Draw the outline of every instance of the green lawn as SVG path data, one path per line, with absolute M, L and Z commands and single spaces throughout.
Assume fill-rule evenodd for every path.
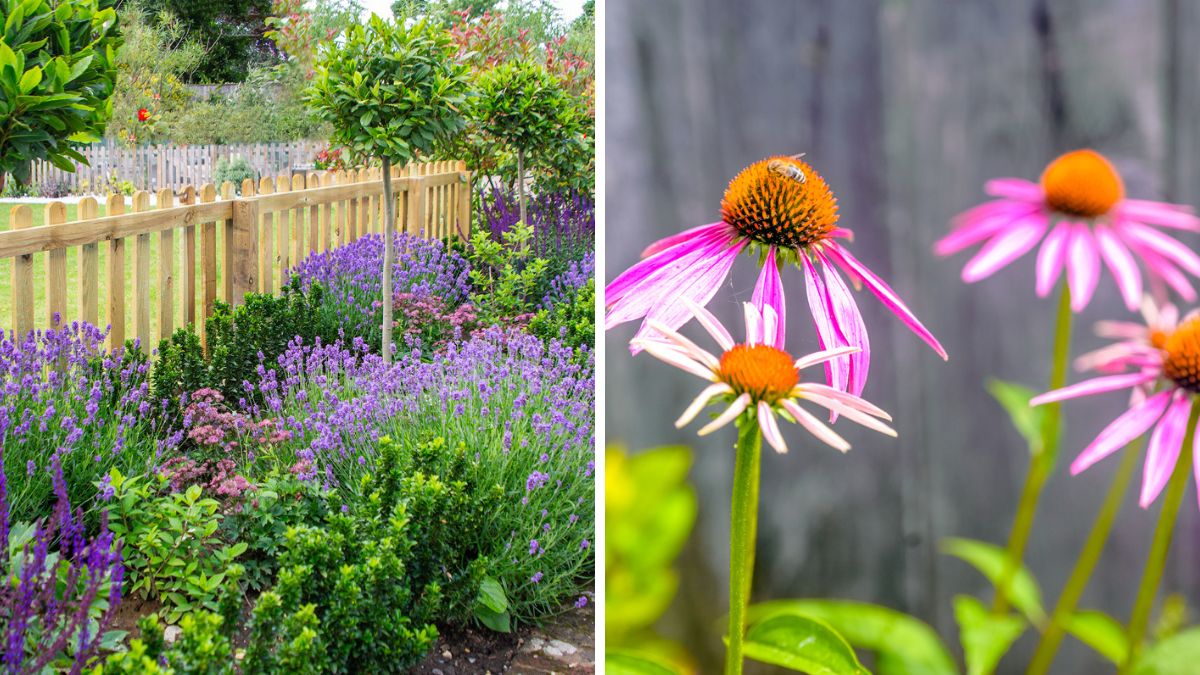
M 46 281 L 48 253 L 34 254 L 35 324 L 39 327 L 49 326 Z M 159 339 L 158 304 L 159 234 L 151 234 L 150 239 L 150 300 L 150 340 L 155 347 Z M 128 238 L 126 242 L 125 261 L 125 293 L 126 338 L 135 337 L 135 319 L 133 303 L 133 281 L 135 258 L 136 238 Z M 10 331 L 13 327 L 12 308 L 12 258 L 0 259 L 0 328 Z M 183 326 L 185 310 L 182 300 L 185 277 L 183 273 L 184 230 L 175 230 L 175 243 L 174 291 L 176 297 L 174 326 Z M 81 287 L 78 276 L 78 246 L 67 249 L 68 299 L 66 321 L 79 320 L 79 298 Z M 108 324 L 107 300 L 108 296 L 108 244 L 101 241 L 99 250 L 98 322 L 102 327 Z M 9 229 L 13 202 L 0 200 L 0 232 Z M 30 204 L 34 226 L 44 224 L 45 205 Z M 197 317 L 201 312 L 203 298 L 202 280 L 197 275 Z M 199 270 L 201 252 L 200 231 L 196 227 L 196 263 Z M 76 204 L 67 204 L 68 221 L 75 220 L 77 211 Z M 217 227 L 217 251 L 222 250 L 222 228 Z M 218 255 L 218 297 L 220 297 L 221 261 Z M 99 216 L 105 215 L 104 205 L 100 204 Z

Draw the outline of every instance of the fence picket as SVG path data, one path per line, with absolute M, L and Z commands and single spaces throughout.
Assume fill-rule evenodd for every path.
M 184 282 L 182 286 L 182 300 L 183 322 L 184 326 L 196 324 L 197 273 L 196 264 L 196 238 L 197 234 L 195 225 L 189 225 L 184 228 L 184 242 L 182 278 Z M 183 189 L 180 201 L 182 205 L 190 205 L 196 203 L 196 190 L 191 184 Z
M 159 310 L 158 323 L 160 339 L 168 339 L 174 330 L 174 271 L 176 252 L 174 241 L 174 230 L 166 229 L 159 232 L 158 269 L 158 288 Z M 157 209 L 173 208 L 174 191 L 168 187 L 157 191 Z
M 115 238 L 109 241 L 108 262 L 108 304 L 107 317 L 110 325 L 109 342 L 110 349 L 122 346 L 125 340 L 125 238 Z M 123 195 L 114 194 L 109 196 L 106 202 L 106 214 L 110 216 L 125 214 L 125 200 Z
M 206 319 L 212 315 L 217 294 L 216 221 L 207 221 L 200 226 L 201 234 L 201 258 L 203 298 L 201 309 L 201 316 L 196 323 L 197 330 L 201 338 L 202 347 L 207 351 L 206 332 Z M 201 203 L 210 203 L 216 201 L 216 187 L 209 182 L 201 186 L 199 198 Z
M 149 349 L 150 331 L 150 301 L 149 303 L 151 237 L 150 233 L 138 234 L 135 241 L 134 262 L 134 294 L 133 298 L 135 335 L 143 348 Z M 145 191 L 137 191 L 133 197 L 133 212 L 138 213 L 150 210 L 150 194 Z
M 13 263 L 12 276 L 13 312 L 16 334 L 22 337 L 34 328 L 33 254 L 17 256 Z M 32 209 L 27 205 L 21 204 L 11 209 L 10 220 L 13 231 L 32 227 Z
M 81 245 L 78 262 L 80 290 L 79 305 L 80 319 L 94 325 L 98 324 L 98 246 L 95 242 Z M 83 221 L 95 219 L 97 215 L 97 201 L 91 197 L 84 197 L 77 206 L 77 220 Z
M 308 236 L 309 253 L 316 253 L 321 240 L 319 230 L 319 207 L 314 204 L 309 209 L 308 222 L 309 238 Z M 318 173 L 308 173 L 306 177 L 306 188 L 311 190 L 320 186 Z M 327 251 L 328 246 L 324 247 Z
M 299 264 L 305 258 L 305 250 L 304 246 L 305 234 L 304 220 L 305 210 L 301 205 L 292 210 L 292 239 L 294 243 L 294 251 L 292 257 L 292 266 Z M 295 174 L 290 177 L 292 191 L 303 191 L 305 187 L 305 178 L 303 174 Z
M 49 252 L 48 260 L 47 285 L 47 325 L 57 329 L 66 313 L 67 303 L 67 267 L 66 262 L 67 248 L 57 248 Z M 47 226 L 67 222 L 67 212 L 65 203 L 56 201 L 45 205 L 45 219 Z

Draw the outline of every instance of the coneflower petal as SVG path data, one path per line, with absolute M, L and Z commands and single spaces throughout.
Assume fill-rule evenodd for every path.
M 816 329 L 819 345 L 826 350 L 849 345 L 841 339 L 829 309 L 828 292 L 823 281 L 816 272 L 815 268 L 807 256 L 802 255 L 801 259 L 805 272 L 807 298 Z M 849 363 L 848 356 L 825 361 L 826 381 L 833 387 L 843 391 L 847 389 L 849 378 Z
M 1158 378 L 1158 373 L 1143 373 L 1139 372 L 1126 374 L 1098 377 L 1071 385 L 1033 397 L 1030 401 L 1030 406 L 1037 406 L 1084 396 L 1130 388 Z
M 1125 242 L 1146 264 L 1151 281 L 1161 281 L 1167 284 L 1187 302 L 1193 302 L 1197 300 L 1197 293 L 1184 273 L 1172 263 L 1159 255 L 1152 250 L 1139 244 L 1126 237 L 1122 237 Z
M 1167 483 L 1174 469 L 1180 453 L 1192 404 L 1189 396 L 1183 395 L 1173 402 L 1159 421 L 1150 437 L 1145 460 L 1142 486 L 1138 505 L 1146 509 L 1158 496 Z
M 1132 407 L 1107 426 L 1093 442 L 1075 459 L 1070 468 L 1071 475 L 1076 475 L 1117 450 L 1142 434 L 1159 419 L 1174 392 L 1164 391 L 1148 398 L 1139 405 Z
M 1122 224 L 1120 231 L 1126 240 L 1134 240 L 1181 267 L 1194 276 L 1200 276 L 1200 257 L 1183 243 L 1174 238 L 1159 231 L 1137 222 L 1127 221 Z
M 697 261 L 702 259 L 713 249 L 732 242 L 734 238 L 724 231 L 715 229 L 702 232 L 690 231 L 682 234 L 687 236 L 669 249 L 661 251 L 636 263 L 619 275 L 605 287 L 606 304 L 613 306 L 645 285 L 654 286 L 684 271 Z
M 678 346 L 695 359 L 715 371 L 719 366 L 719 359 L 707 351 L 701 348 L 692 341 L 674 329 L 667 326 L 656 319 L 648 319 L 647 325 L 666 339 Z
M 1080 311 L 1089 303 L 1099 281 L 1100 271 L 1099 251 L 1091 232 L 1091 228 L 1086 223 L 1074 223 L 1068 248 L 1067 274 L 1071 295 L 1071 307 L 1073 311 Z
M 804 398 L 816 404 L 824 407 L 860 425 L 889 436 L 897 437 L 896 431 L 878 419 L 852 407 L 844 404 L 833 398 L 809 392 Z
M 1032 249 L 1042 238 L 1048 225 L 1048 218 L 1043 214 L 1038 213 L 1012 223 L 1004 232 L 993 238 L 979 250 L 963 268 L 961 276 L 966 283 L 974 283 L 990 276 L 1000 269 L 1006 266 Z
M 1036 292 L 1039 297 L 1046 297 L 1057 283 L 1066 259 L 1066 245 L 1070 238 L 1071 227 L 1067 222 L 1059 222 L 1044 239 L 1038 253 L 1036 265 Z
M 793 401 L 784 399 L 781 404 L 791 415 L 795 421 L 821 441 L 844 453 L 850 449 L 850 444 L 843 438 L 806 410 Z
M 786 308 L 781 276 L 776 257 L 776 248 L 771 245 L 755 286 L 751 301 L 765 315 L 765 307 L 771 307 L 774 311 L 777 320 L 773 340 L 767 344 L 782 349 L 785 343 L 786 323 Z
M 846 346 L 814 352 L 796 360 L 794 365 L 797 370 L 802 370 L 809 367 L 822 364 L 831 359 L 854 353 L 860 348 L 853 346 Z
M 779 428 L 773 411 L 770 405 L 765 401 L 760 401 L 757 405 L 757 418 L 765 440 L 780 454 L 787 453 L 787 447 Z
M 990 180 L 985 183 L 984 190 L 988 195 L 1029 202 L 1042 202 L 1044 198 L 1044 191 L 1039 184 L 1020 178 L 999 178 Z
M 794 391 L 800 395 L 806 397 L 811 394 L 815 394 L 838 400 L 844 404 L 872 415 L 889 421 L 893 419 L 887 412 L 862 398 L 819 383 L 804 383 L 797 386 Z
M 1160 226 L 1191 231 L 1200 231 L 1200 220 L 1185 207 L 1157 202 L 1131 199 L 1127 199 L 1122 202 L 1120 209 L 1120 214 L 1134 220 L 1152 223 Z
M 862 280 L 868 289 L 911 330 L 944 359 L 949 359 L 946 351 L 928 329 L 921 323 L 890 286 L 861 263 L 845 248 L 835 243 L 832 243 L 825 248 L 825 253 L 842 268 Z
M 708 310 L 704 307 L 687 298 L 681 300 L 697 321 L 710 335 L 716 341 L 723 351 L 729 351 L 735 344 L 732 336 L 719 320 Z
M 822 255 L 818 253 L 818 258 L 822 264 L 830 304 L 829 309 L 844 340 L 850 346 L 858 346 L 860 350 L 849 355 L 849 391 L 856 395 L 861 395 L 866 383 L 870 362 L 870 348 L 869 337 L 860 312 L 852 295 L 834 266 Z M 836 414 L 833 414 L 830 421 L 836 421 Z
M 708 386 L 696 397 L 675 423 L 676 428 L 681 428 L 687 425 L 711 402 L 713 398 L 722 394 L 732 393 L 732 389 L 728 384 L 722 383 L 717 383 Z
M 698 431 L 698 435 L 703 436 L 708 434 L 726 425 L 730 422 L 738 417 L 751 404 L 751 395 L 743 393 L 734 400 L 726 410 L 708 424 Z
M 1142 297 L 1142 281 L 1140 272 L 1130 252 L 1107 225 L 1097 225 L 1095 232 L 1096 240 L 1105 263 L 1112 273 L 1127 307 L 1131 311 L 1138 311 Z
M 943 256 L 952 255 L 996 235 L 1005 229 L 1012 223 L 1027 217 L 1038 211 L 1038 207 L 1023 204 L 1015 205 L 1008 200 L 989 202 L 963 214 L 955 219 L 956 228 L 934 244 L 935 254 Z
M 722 221 L 694 227 L 656 241 L 644 249 L 640 257 L 644 259 L 683 243 L 693 240 L 699 236 L 729 229 L 731 227 Z
M 655 340 L 640 338 L 635 338 L 631 343 L 646 351 L 656 358 L 676 367 L 709 381 L 715 381 L 715 376 L 711 369 L 705 367 L 690 357 Z

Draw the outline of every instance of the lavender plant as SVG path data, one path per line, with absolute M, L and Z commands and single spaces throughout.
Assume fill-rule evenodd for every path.
M 89 325 L 76 323 L 61 329 L 31 332 L 22 338 L 10 334 L 0 335 L 0 443 L 4 448 L 4 469 L 9 479 L 8 505 L 15 520 L 31 520 L 53 509 L 52 463 L 58 461 L 66 493 L 74 504 L 89 509 L 97 502 L 94 484 L 116 467 L 125 474 L 142 473 L 181 443 L 181 433 L 172 431 L 157 413 L 166 405 L 149 394 L 148 363 L 138 350 L 119 349 L 110 354 L 104 352 L 105 332 Z
M 527 218 L 533 229 L 532 249 L 537 255 L 550 261 L 551 274 L 557 274 L 573 261 L 581 258 L 595 247 L 595 200 L 586 194 L 575 192 L 553 192 L 534 195 L 527 204 Z M 477 199 L 480 227 L 488 232 L 493 240 L 500 241 L 505 233 L 520 221 L 519 201 L 514 193 L 494 189 L 489 193 L 481 193 Z
M 120 599 L 123 574 L 121 544 L 107 526 L 106 517 L 101 517 L 98 534 L 87 539 L 81 510 L 72 511 L 60 463 L 54 458 L 51 473 L 56 502 L 50 517 L 35 524 L 11 522 L 5 474 L 0 470 L 0 567 L 7 576 L 0 586 L 0 632 L 3 636 L 2 661 L 6 673 L 39 673 L 49 669 L 78 673 L 101 648 L 112 648 L 124 635 L 109 631 Z

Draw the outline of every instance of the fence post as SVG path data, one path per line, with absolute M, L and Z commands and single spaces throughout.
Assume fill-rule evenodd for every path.
M 98 247 L 96 243 L 82 245 L 79 256 L 80 310 L 80 319 L 95 326 L 98 322 Z M 97 217 L 97 201 L 92 197 L 86 197 L 79 201 L 77 209 L 77 220 L 90 220 Z
M 158 314 L 159 340 L 169 338 L 174 331 L 174 273 L 176 254 L 173 229 L 165 229 L 159 232 L 158 267 L 158 289 L 159 310 Z M 160 188 L 156 195 L 156 209 L 173 208 L 174 190 L 170 188 Z
M 226 262 L 231 285 L 230 305 L 241 304 L 244 300 L 244 295 L 257 290 L 258 237 L 257 232 L 259 221 L 259 202 L 253 199 L 238 199 L 233 202 L 232 236 L 228 250 L 229 256 Z
M 66 248 L 54 248 L 49 252 L 47 282 L 48 316 L 48 326 L 57 329 L 63 322 L 63 317 L 66 312 L 67 298 L 67 287 Z M 56 201 L 46 205 L 44 214 L 46 225 L 53 225 L 67 222 L 66 204 Z
M 426 192 L 424 179 L 417 174 L 417 168 L 413 166 L 411 174 L 403 179 L 407 186 L 407 205 L 406 230 L 409 235 L 418 236 L 424 228 L 426 216 Z
M 17 341 L 21 340 L 34 326 L 33 254 L 26 254 L 14 258 L 12 272 L 13 318 Z M 16 230 L 32 227 L 32 211 L 28 205 L 22 204 L 12 208 L 10 212 L 11 229 Z
M 133 299 L 135 334 L 144 350 L 149 350 L 151 337 L 150 328 L 151 307 L 149 302 L 151 234 L 146 233 L 136 235 L 134 254 L 134 295 Z M 142 190 L 135 193 L 133 197 L 133 209 L 135 213 L 150 210 L 150 195 L 148 191 Z
M 107 259 L 108 267 L 108 310 L 107 315 L 110 326 L 109 341 L 109 348 L 113 349 L 123 346 L 125 338 L 125 238 L 110 239 Z M 106 216 L 123 215 L 125 211 L 125 197 L 120 194 L 110 194 L 106 201 Z
M 461 182 L 458 189 L 457 220 L 456 228 L 458 237 L 462 240 L 469 240 L 471 235 L 471 211 L 473 192 L 472 188 L 471 173 L 467 170 L 465 162 L 459 161 L 458 168 L 461 178 Z

